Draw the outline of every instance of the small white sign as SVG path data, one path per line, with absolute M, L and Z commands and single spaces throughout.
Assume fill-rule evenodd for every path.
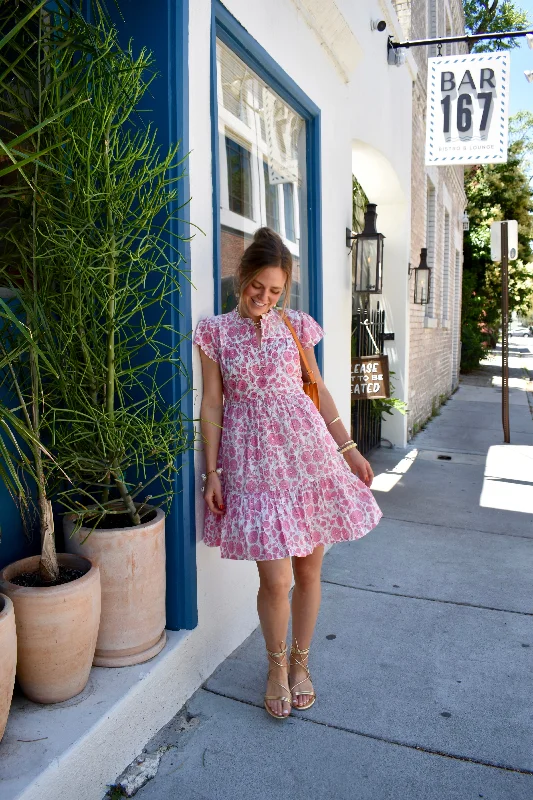
M 507 220 L 508 242 L 508 259 L 512 261 L 518 258 L 518 224 L 516 220 Z M 491 223 L 491 259 L 496 262 L 501 262 L 501 233 L 502 221 Z
M 509 54 L 504 52 L 489 53 L 432 58 L 428 60 L 428 96 L 426 142 L 426 165 L 493 163 L 507 163 L 508 125 Z

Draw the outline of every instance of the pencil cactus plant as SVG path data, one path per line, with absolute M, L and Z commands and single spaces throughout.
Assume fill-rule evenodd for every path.
M 180 253 L 169 245 L 169 229 L 178 214 L 177 185 L 181 172 L 178 144 L 161 154 L 155 131 L 144 120 L 140 106 L 155 75 L 152 56 L 143 49 L 137 56 L 119 46 L 117 33 L 101 13 L 91 25 L 66 2 L 58 2 L 51 41 L 47 47 L 47 76 L 40 89 L 51 107 L 53 122 L 41 131 L 37 149 L 43 153 L 27 191 L 28 171 L 18 170 L 19 180 L 3 189 L 2 223 L 9 243 L 0 260 L 0 284 L 9 287 L 13 299 L 0 304 L 0 322 L 10 331 L 11 343 L 0 364 L 7 385 L 14 370 L 23 375 L 24 400 L 0 410 L 14 415 L 19 431 L 12 431 L 14 440 L 34 444 L 34 463 L 28 465 L 23 446 L 11 452 L 11 487 L 20 500 L 27 500 L 20 477 L 21 468 L 36 483 L 38 492 L 42 483 L 75 517 L 78 525 L 98 525 L 108 516 L 126 517 L 130 525 L 139 525 L 147 512 L 146 503 L 163 504 L 170 500 L 177 456 L 191 444 L 178 399 L 172 399 L 170 388 L 181 366 L 177 298 L 183 278 Z M 39 424 L 19 428 L 27 405 Z M 45 459 L 46 471 L 42 482 L 34 467 Z M 69 103 L 69 114 L 59 113 Z
M 58 576 L 51 505 L 48 494 L 50 466 L 59 467 L 44 444 L 42 415 L 43 386 L 41 367 L 46 366 L 46 374 L 58 377 L 54 362 L 56 354 L 43 313 L 43 303 L 50 278 L 40 258 L 39 228 L 47 182 L 56 179 L 49 162 L 52 151 L 60 149 L 63 143 L 57 132 L 77 105 L 83 102 L 76 80 L 79 69 L 73 62 L 72 54 L 65 45 L 68 39 L 64 22 L 52 21 L 44 8 L 46 3 L 22 0 L 0 7 L 0 28 L 4 33 L 0 46 L 0 226 L 3 234 L 0 255 L 0 279 L 5 299 L 0 299 L 0 387 L 3 393 L 0 408 L 0 476 L 20 507 L 24 523 L 28 524 L 33 490 L 36 496 L 41 538 L 41 576 L 44 582 L 54 582 Z M 65 92 L 60 79 L 69 75 L 70 90 Z M 45 339 L 48 355 L 44 355 L 41 345 Z
M 55 212 L 46 218 L 47 261 L 57 278 L 57 291 L 50 300 L 61 358 L 63 380 L 54 384 L 49 421 L 58 460 L 74 483 L 63 490 L 60 498 L 81 522 L 101 520 L 105 515 L 127 514 L 132 525 L 141 523 L 144 502 L 169 499 L 177 454 L 191 445 L 180 411 L 180 400 L 169 402 L 167 388 L 183 368 L 179 355 L 181 338 L 178 332 L 176 300 L 183 274 L 178 268 L 182 257 L 168 246 L 168 230 L 177 213 L 178 145 L 161 155 L 152 126 L 144 124 L 138 109 L 154 76 L 152 56 L 143 49 L 137 57 L 119 47 L 115 30 L 101 24 L 92 28 L 94 54 L 86 64 L 85 79 L 90 102 L 74 110 L 66 131 L 69 143 L 61 152 L 55 168 L 69 180 L 56 191 Z M 160 484 L 164 485 L 157 498 L 147 496 L 148 487 Z

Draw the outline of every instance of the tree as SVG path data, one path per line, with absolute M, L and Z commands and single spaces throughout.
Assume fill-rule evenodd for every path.
M 531 24 L 528 17 L 528 13 L 512 2 L 497 0 L 466 0 L 464 4 L 465 24 L 466 33 L 473 35 L 477 34 L 490 33 L 518 30 L 526 30 Z M 497 50 L 508 50 L 518 46 L 517 40 L 513 39 L 503 40 L 495 39 L 484 42 L 480 42 L 470 47 L 471 52 L 487 52 Z

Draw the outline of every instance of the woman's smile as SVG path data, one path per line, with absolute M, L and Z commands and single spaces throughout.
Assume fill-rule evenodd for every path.
M 270 310 L 279 300 L 283 292 L 286 279 L 281 267 L 264 267 L 246 287 L 243 291 L 243 310 L 251 317 L 255 319 L 259 318 Z

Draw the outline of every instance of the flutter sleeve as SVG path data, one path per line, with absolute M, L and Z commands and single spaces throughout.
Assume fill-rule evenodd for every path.
M 324 332 L 320 325 L 308 314 L 304 312 L 300 312 L 299 338 L 302 346 L 305 349 L 309 349 L 317 344 L 324 337 Z
M 198 345 L 209 358 L 219 364 L 220 338 L 218 328 L 213 318 L 207 318 L 199 321 L 193 339 L 193 344 Z

